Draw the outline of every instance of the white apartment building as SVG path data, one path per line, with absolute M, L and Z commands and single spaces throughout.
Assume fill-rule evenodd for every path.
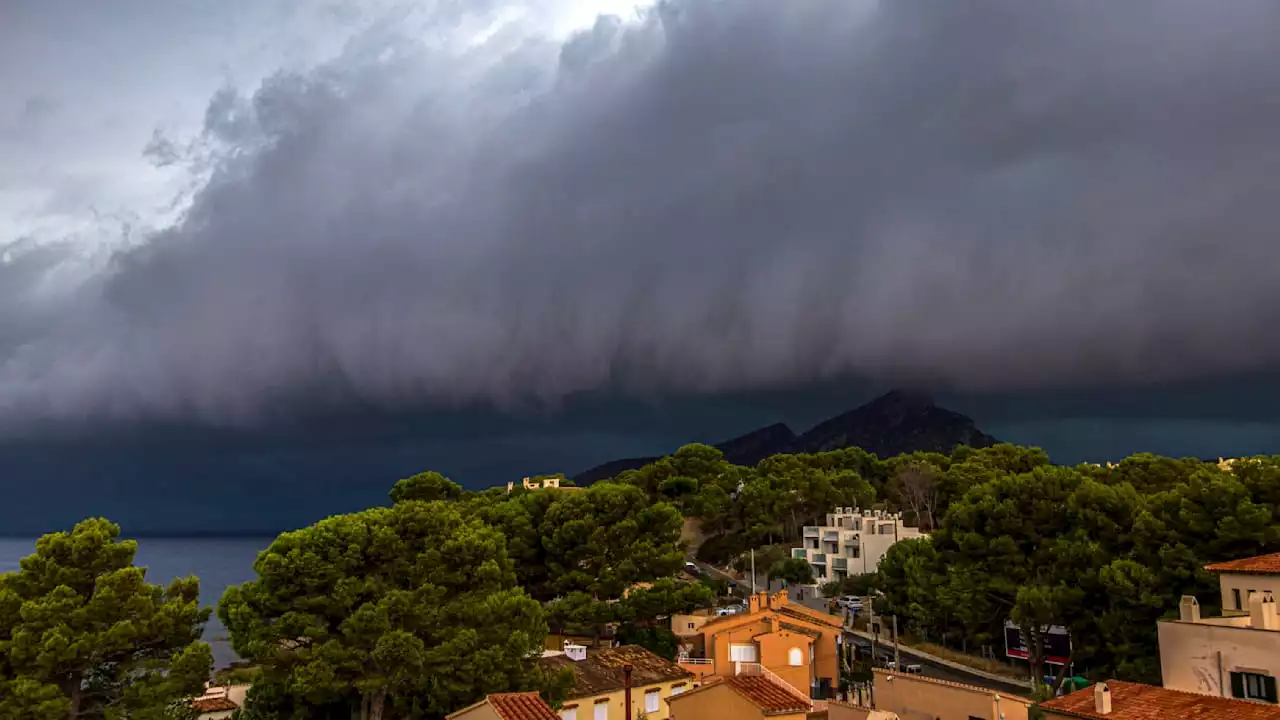
M 923 537 L 918 528 L 903 526 L 901 513 L 890 513 L 877 510 L 860 510 L 855 507 L 839 507 L 826 515 L 826 526 L 804 526 L 803 531 L 803 547 L 792 549 L 792 558 L 802 558 L 809 562 L 819 583 L 840 580 L 848 576 L 875 572 L 889 547 L 900 540 Z

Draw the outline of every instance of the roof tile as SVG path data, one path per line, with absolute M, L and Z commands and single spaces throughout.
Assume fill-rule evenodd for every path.
M 1256 574 L 1280 574 L 1280 553 L 1269 554 L 1206 565 L 1204 569 L 1209 571 Z
M 208 713 L 224 711 L 232 711 L 238 709 L 240 705 L 226 697 L 217 697 L 213 698 L 193 699 L 190 704 L 198 713 Z
M 588 651 L 586 660 L 575 661 L 564 655 L 544 656 L 537 661 L 539 665 L 553 673 L 567 667 L 574 673 L 574 685 L 569 694 L 570 698 L 588 697 L 622 689 L 624 685 L 623 667 L 629 663 L 632 667 L 632 686 L 637 687 L 693 678 L 693 673 L 637 645 L 625 645 L 614 648 Z
M 1184 692 L 1149 685 L 1111 680 L 1106 682 L 1111 694 L 1112 707 L 1110 714 L 1104 715 L 1095 712 L 1094 685 L 1075 692 L 1040 704 L 1040 708 L 1073 717 L 1094 720 L 1204 720 L 1222 718 L 1234 720 L 1280 720 L 1280 706 L 1260 704 L 1248 701 Z
M 489 704 L 502 720 L 561 720 L 555 711 L 535 692 L 492 694 L 486 697 Z
M 763 675 L 737 675 L 723 681 L 731 688 L 761 709 L 765 715 L 806 712 L 812 707 L 811 701 L 791 688 L 782 685 Z

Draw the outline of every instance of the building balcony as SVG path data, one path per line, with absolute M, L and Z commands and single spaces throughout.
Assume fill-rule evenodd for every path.
M 807 556 L 807 552 L 805 548 L 793 548 L 791 552 L 791 557 L 797 559 L 805 559 Z
M 847 570 L 847 559 L 840 557 L 833 557 L 831 563 L 832 561 L 832 569 L 837 570 Z
M 814 553 L 810 561 L 815 564 L 820 564 L 825 565 L 827 561 L 827 555 L 824 553 Z
M 803 526 L 803 536 L 807 538 L 810 537 L 819 537 L 820 533 L 820 528 L 817 526 Z
M 823 531 L 823 540 L 833 542 L 838 542 L 840 534 L 839 531 Z

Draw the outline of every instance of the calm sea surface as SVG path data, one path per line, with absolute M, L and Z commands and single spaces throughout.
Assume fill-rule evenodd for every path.
M 135 564 L 147 568 L 147 581 L 167 585 L 172 579 L 195 574 L 200 580 L 202 605 L 215 606 L 226 587 L 254 578 L 252 564 L 258 552 L 268 546 L 273 538 L 233 538 L 221 539 L 145 538 L 139 540 Z M 34 552 L 34 540 L 0 538 L 0 573 L 17 570 L 20 559 Z M 214 614 L 206 627 L 204 636 L 212 645 L 216 668 L 226 666 L 236 658 L 225 638 L 226 631 Z

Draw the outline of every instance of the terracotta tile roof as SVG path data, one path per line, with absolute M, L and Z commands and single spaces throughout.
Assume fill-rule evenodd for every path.
M 1112 711 L 1105 716 L 1094 711 L 1094 686 L 1039 704 L 1042 709 L 1071 717 L 1092 720 L 1193 720 L 1227 718 L 1234 720 L 1280 720 L 1280 706 L 1262 704 L 1241 700 L 1183 692 L 1155 686 L 1111 680 L 1106 683 L 1112 698 Z
M 492 694 L 487 696 L 486 700 L 502 720 L 560 720 L 559 715 L 535 692 Z
M 224 697 L 210 698 L 196 699 L 191 701 L 191 705 L 198 713 L 209 713 L 223 711 L 231 711 L 236 710 L 240 707 L 236 702 Z
M 693 673 L 639 646 L 626 645 L 620 647 L 589 651 L 585 660 L 575 661 L 562 654 L 539 658 L 537 662 L 541 667 L 552 672 L 568 667 L 574 674 L 574 685 L 568 694 L 569 698 L 589 697 L 619 690 L 624 687 L 623 665 L 632 664 L 632 686 L 636 687 L 695 678 Z
M 1204 569 L 1210 571 L 1255 574 L 1280 574 L 1280 553 L 1273 553 L 1269 554 L 1205 565 Z
M 722 682 L 761 709 L 765 715 L 786 714 L 809 711 L 812 706 L 811 701 L 791 688 L 782 685 L 763 675 L 739 675 L 728 678 Z

